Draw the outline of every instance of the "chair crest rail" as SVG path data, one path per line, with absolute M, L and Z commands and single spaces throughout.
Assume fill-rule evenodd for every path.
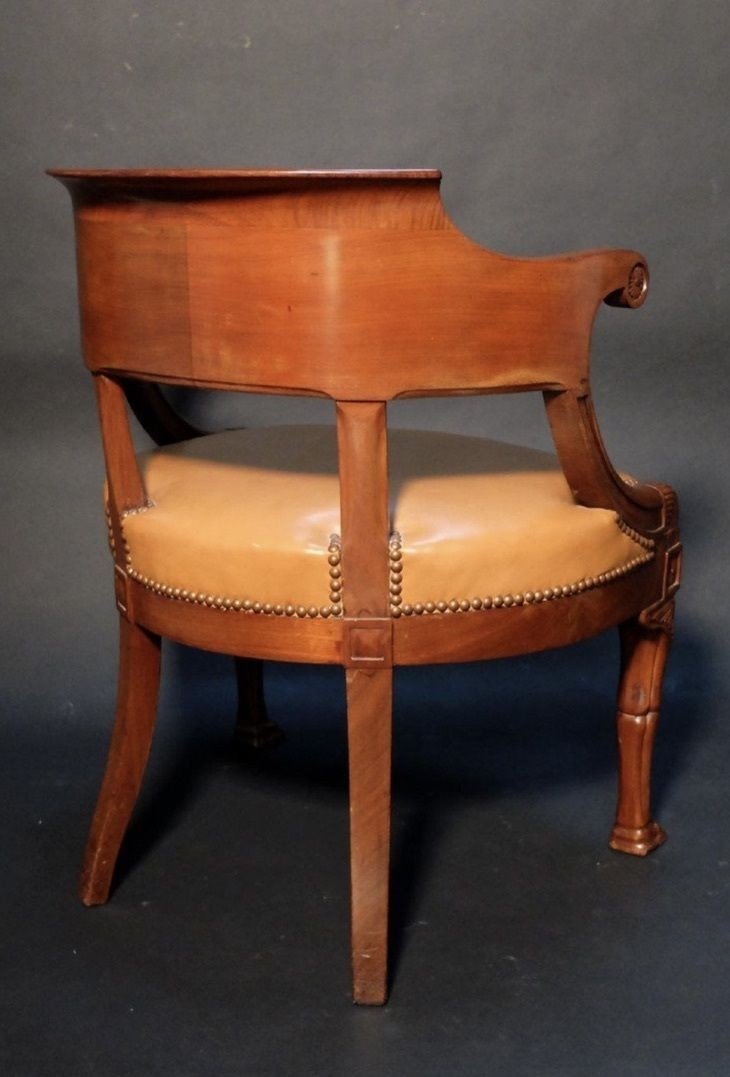
M 345 401 L 427 394 L 575 388 L 587 377 L 589 337 L 599 302 L 635 307 L 644 301 L 648 279 L 646 263 L 636 250 L 589 251 L 544 258 L 515 258 L 490 251 L 462 234 L 449 218 L 439 198 L 439 173 L 425 171 L 334 175 L 222 173 L 204 173 L 53 173 L 72 190 L 76 218 L 83 349 L 87 365 L 95 372 L 118 373 L 153 381 L 267 392 L 313 393 Z M 167 408 L 160 422 L 160 403 L 138 395 L 133 403 L 159 431 L 173 423 Z

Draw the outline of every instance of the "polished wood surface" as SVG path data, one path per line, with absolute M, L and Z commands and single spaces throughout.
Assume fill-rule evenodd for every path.
M 211 176 L 206 198 L 204 174 L 128 173 L 123 177 L 55 172 L 73 193 L 77 228 L 84 356 L 91 371 L 129 372 L 151 380 L 255 390 L 316 393 L 340 400 L 369 400 L 424 393 L 577 388 L 588 375 L 588 341 L 596 310 L 602 299 L 634 305 L 643 302 L 645 289 L 630 288 L 639 271 L 647 279 L 645 259 L 633 250 L 579 252 L 551 258 L 512 258 L 484 249 L 460 233 L 446 215 L 439 197 L 437 172 L 353 173 L 341 176 L 220 174 Z
M 392 668 L 370 669 L 355 667 L 346 670 L 350 807 L 351 920 L 353 991 L 354 1002 L 380 1005 L 387 999 L 388 887 L 390 840 Z
M 102 904 L 107 900 L 118 853 L 137 798 L 149 754 L 156 715 L 160 673 L 160 639 L 121 615 L 120 620 L 120 654 L 116 713 L 106 768 L 90 830 L 79 887 L 80 900 L 86 905 Z
M 347 667 L 346 678 L 350 805 L 351 922 L 354 1001 L 369 1004 L 383 1004 L 387 993 L 387 945 L 391 759 L 392 668 L 392 622 L 389 610 L 389 528 L 386 412 L 385 403 L 341 403 L 336 407 L 340 480 L 344 625 L 341 660 Z
M 676 496 L 668 486 L 637 483 L 617 473 L 606 454 L 591 398 L 588 361 L 591 327 L 600 302 L 632 308 L 643 304 L 648 286 L 647 262 L 634 250 L 599 250 L 542 258 L 512 258 L 482 248 L 458 231 L 439 202 L 439 173 L 431 170 L 358 172 L 61 170 L 52 173 L 70 188 L 75 212 L 84 357 L 96 384 L 106 465 L 117 602 L 122 626 L 119 703 L 108 767 L 89 841 L 82 892 L 85 901 L 105 901 L 119 844 L 136 796 L 152 729 L 160 636 L 237 657 L 240 735 L 252 744 L 267 739 L 260 661 L 267 659 L 338 664 L 346 670 L 350 775 L 353 977 L 355 1001 L 379 1005 L 386 997 L 392 666 L 495 658 L 561 646 L 620 625 L 623 658 L 618 713 L 621 788 L 611 847 L 641 856 L 664 840 L 649 804 L 650 761 L 680 565 Z M 565 597 L 486 610 L 399 617 L 390 612 L 386 405 L 397 396 L 542 389 L 556 451 L 577 503 L 612 510 L 642 538 L 653 540 L 654 558 L 631 574 Z M 121 516 L 147 504 L 130 434 L 127 404 L 158 444 L 170 444 L 202 433 L 178 416 L 159 388 L 163 384 L 328 396 L 335 402 L 341 495 L 341 554 L 333 568 L 345 613 L 325 619 L 224 612 L 154 593 L 126 576 Z
M 620 625 L 621 653 L 621 674 L 618 698 L 617 731 L 619 754 L 619 785 L 616 819 L 609 845 L 614 849 L 643 857 L 666 840 L 666 832 L 651 818 L 650 787 L 652 755 L 659 717 L 663 680 L 674 621 L 674 601 L 671 599 Z
M 149 436 L 160 446 L 168 445 L 202 436 L 204 432 L 195 427 L 177 413 L 164 395 L 158 384 L 132 379 L 123 379 L 121 383 L 128 403 L 137 420 Z

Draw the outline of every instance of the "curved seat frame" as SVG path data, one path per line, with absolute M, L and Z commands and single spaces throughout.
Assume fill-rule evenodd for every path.
M 88 844 L 80 894 L 88 905 L 107 900 L 117 854 L 140 786 L 154 725 L 161 637 L 237 657 L 240 695 L 239 733 L 254 744 L 277 735 L 263 708 L 260 660 L 330 663 L 346 669 L 351 811 L 352 935 L 355 1001 L 378 1004 L 386 999 L 392 667 L 495 658 L 562 646 L 619 625 L 623 642 L 618 721 L 620 755 L 619 800 L 611 847 L 643 856 L 665 838 L 649 811 L 649 768 L 680 567 L 677 500 L 669 486 L 628 482 L 612 467 L 601 439 L 589 390 L 589 341 L 598 304 L 637 308 L 644 302 L 648 285 L 647 262 L 634 250 L 597 250 L 548 258 L 511 258 L 482 248 L 459 232 L 443 211 L 437 171 L 339 172 L 181 171 L 52 171 L 72 193 L 76 222 L 83 351 L 96 386 L 107 472 L 117 605 L 121 628 L 119 696 L 109 760 Z M 128 404 L 157 444 L 170 444 L 201 434 L 176 413 L 159 388 L 163 383 L 254 392 L 324 395 L 336 402 L 341 499 L 341 606 L 336 616 L 226 608 L 209 595 L 194 601 L 148 588 L 127 574 L 121 519 L 147 503 L 128 424 Z M 506 392 L 541 389 L 559 461 L 578 504 L 614 509 L 626 526 L 653 543 L 654 557 L 623 578 L 597 578 L 583 591 L 508 597 L 499 607 L 402 611 L 390 604 L 394 578 L 388 511 L 387 401 L 403 396 Z

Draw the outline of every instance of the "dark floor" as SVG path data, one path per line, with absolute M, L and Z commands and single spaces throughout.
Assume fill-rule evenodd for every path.
M 613 853 L 606 846 L 614 799 L 612 698 L 616 660 L 614 640 L 605 637 L 562 653 L 493 664 L 399 672 L 397 683 L 395 768 L 392 993 L 386 1009 L 357 1009 L 349 1003 L 346 760 L 340 671 L 267 666 L 269 708 L 287 731 L 287 741 L 250 759 L 235 758 L 231 746 L 232 678 L 225 660 L 171 648 L 158 741 L 112 899 L 105 908 L 86 910 L 75 900 L 75 875 L 105 751 L 104 723 L 81 715 L 35 716 L 6 749 L 2 968 L 0 1069 L 4 1077 L 164 1075 L 399 1075 L 718 1075 L 730 1073 L 729 807 L 718 709 L 693 703 L 710 659 L 687 639 L 670 675 L 656 766 L 656 810 L 671 840 L 645 861 Z

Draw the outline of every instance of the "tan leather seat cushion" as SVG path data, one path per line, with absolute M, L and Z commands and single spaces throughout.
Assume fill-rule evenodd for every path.
M 328 553 L 331 536 L 340 534 L 336 439 L 334 428 L 322 426 L 286 426 L 223 432 L 142 455 L 140 461 L 151 507 L 126 515 L 123 525 L 132 576 L 175 597 L 260 603 L 280 614 L 287 606 L 328 613 L 337 591 L 330 596 Z M 442 433 L 390 430 L 391 524 L 402 540 L 402 560 L 393 563 L 394 601 L 404 613 L 427 603 L 500 604 L 500 596 L 529 596 L 559 587 L 567 594 L 617 577 L 651 556 L 651 542 L 623 528 L 614 511 L 577 506 L 553 454 L 483 439 Z

